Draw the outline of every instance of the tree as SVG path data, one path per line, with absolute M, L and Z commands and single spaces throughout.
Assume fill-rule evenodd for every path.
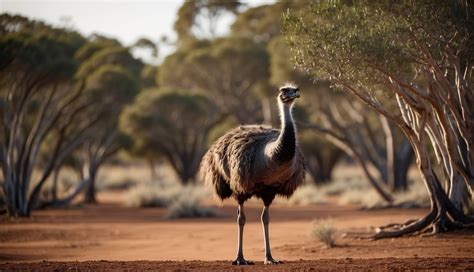
M 0 53 L 1 57 L 0 99 L 2 122 L 1 153 L 2 171 L 5 180 L 2 187 L 5 197 L 8 214 L 12 216 L 28 216 L 36 204 L 42 187 L 60 160 L 72 151 L 89 128 L 94 124 L 95 120 L 91 119 L 83 122 L 77 122 L 79 113 L 88 106 L 81 96 L 84 84 L 74 82 L 73 77 L 77 64 L 73 58 L 73 54 L 84 41 L 80 35 L 74 32 L 56 29 L 36 21 L 31 21 L 23 17 L 4 14 L 0 16 Z M 57 139 L 47 160 L 46 166 L 42 169 L 40 179 L 33 184 L 32 179 L 32 172 L 37 163 L 38 153 L 46 138 L 53 134 Z
M 12 216 L 27 216 L 38 206 L 41 190 L 51 174 L 55 173 L 53 180 L 53 200 L 45 205 L 65 205 L 85 189 L 89 192 L 93 192 L 95 176 L 99 166 L 118 149 L 116 139 L 117 131 L 116 127 L 117 117 L 124 104 L 131 100 L 139 88 L 137 82 L 142 64 L 136 60 L 114 40 L 99 36 L 92 37 L 93 41 L 89 42 L 77 33 L 69 30 L 56 29 L 42 23 L 17 16 L 2 15 L 0 19 L 1 25 L 1 32 L 5 34 L 0 40 L 0 55 L 4 56 L 1 66 L 1 81 L 2 129 L 5 133 L 1 140 L 2 169 L 5 179 L 3 189 L 6 196 L 8 213 Z M 75 188 L 64 199 L 58 199 L 56 190 L 57 174 L 64 164 L 68 164 L 71 159 L 80 162 L 80 180 Z M 37 182 L 32 181 L 32 169 L 40 169 L 42 176 Z
M 308 120 L 300 126 L 312 129 L 321 134 L 331 143 L 340 149 L 329 149 L 335 153 L 319 150 L 319 154 L 311 154 L 310 152 L 317 152 L 317 148 L 311 148 L 307 145 L 306 156 L 313 156 L 314 170 L 318 164 L 333 167 L 341 156 L 337 156 L 338 151 L 342 150 L 360 166 L 368 180 L 381 197 L 388 202 L 392 202 L 392 197 L 383 189 L 380 183 L 389 183 L 392 190 L 398 190 L 406 188 L 408 167 L 411 161 L 411 149 L 403 152 L 398 152 L 398 147 L 400 140 L 394 142 L 394 134 L 384 118 L 374 111 L 368 111 L 360 110 L 360 104 L 348 95 L 330 88 L 330 83 L 326 80 L 313 80 L 303 71 L 292 63 L 290 49 L 282 36 L 276 36 L 268 44 L 271 62 L 270 69 L 271 73 L 270 82 L 276 86 L 286 81 L 297 81 L 305 92 L 304 106 L 310 116 Z M 326 153 L 332 164 L 315 163 L 323 159 L 322 152 Z M 379 177 L 374 177 L 368 170 L 369 165 L 373 166 L 379 172 Z M 315 142 L 313 144 L 317 146 L 322 144 Z M 321 169 L 324 173 L 329 170 Z M 313 137 L 313 139 L 322 139 Z
M 217 33 L 217 27 L 220 18 L 226 13 L 236 14 L 242 5 L 241 1 L 217 0 L 194 0 L 190 1 L 185 1 L 178 11 L 177 19 L 174 25 L 174 29 L 178 35 L 178 41 L 185 44 L 188 40 L 203 38 L 215 38 Z
M 474 9 L 467 1 L 426 1 L 387 3 L 377 3 L 362 1 L 356 3 L 342 1 L 320 3 L 310 6 L 307 19 L 287 13 L 284 26 L 287 37 L 298 63 L 314 76 L 326 78 L 387 118 L 401 129 L 409 141 L 415 153 L 417 164 L 431 199 L 431 211 L 423 218 L 398 225 L 394 229 L 382 230 L 374 238 L 394 237 L 416 232 L 429 231 L 436 233 L 458 227 L 465 227 L 472 223 L 473 219 L 462 213 L 463 195 L 472 191 L 474 180 L 473 176 L 474 154 L 472 150 L 474 123 L 472 80 L 473 46 L 474 42 L 472 17 Z M 429 154 L 430 149 L 434 150 L 436 158 L 432 159 Z M 444 176 L 444 187 L 440 184 Z
M 187 89 L 195 92 L 199 92 L 211 97 L 221 112 L 235 115 L 240 123 L 248 123 L 261 122 L 260 107 L 254 90 L 261 84 L 265 84 L 268 79 L 268 55 L 265 48 L 246 38 L 220 38 L 210 42 L 200 41 L 184 47 L 166 58 L 160 67 L 159 82 L 160 86 L 181 89 Z
M 202 95 L 196 94 L 190 94 L 183 91 L 172 89 L 151 89 L 140 93 L 133 104 L 125 109 L 121 116 L 120 128 L 134 140 L 136 145 L 147 146 L 148 153 L 165 157 L 179 178 L 182 184 L 187 184 L 193 182 L 201 159 L 206 150 L 207 138 L 211 130 L 223 117 L 217 113 L 215 106 L 211 100 Z
M 95 182 L 97 173 L 102 163 L 108 158 L 115 154 L 121 147 L 120 138 L 120 133 L 118 129 L 118 117 L 120 113 L 125 105 L 131 103 L 141 87 L 139 83 L 139 79 L 143 74 L 144 66 L 142 62 L 134 58 L 130 52 L 130 48 L 124 47 L 103 37 L 100 39 L 95 39 L 81 49 L 76 56 L 82 62 L 79 68 L 76 76 L 86 78 L 86 94 L 90 95 L 94 100 L 94 111 L 99 113 L 100 120 L 89 135 L 83 146 L 85 150 L 81 152 L 82 156 L 82 166 L 87 166 L 87 172 L 82 176 L 87 177 L 81 182 L 85 182 L 85 202 L 92 203 L 96 202 L 95 191 L 96 186 Z M 146 46 L 154 49 L 153 44 L 145 39 L 140 39 L 135 46 Z M 78 189 L 74 192 L 81 192 Z
M 124 106 L 130 103 L 138 92 L 139 88 L 138 80 L 132 73 L 122 66 L 114 65 L 103 65 L 87 78 L 87 90 L 98 102 L 94 106 L 99 108 L 94 110 L 100 114 L 100 120 L 90 132 L 87 139 L 84 144 L 84 148 L 87 148 L 87 156 L 84 161 L 88 163 L 88 179 L 85 195 L 85 201 L 91 203 L 96 202 L 95 191 L 96 186 L 95 182 L 98 169 L 105 160 L 115 154 L 121 148 L 120 137 L 120 133 L 118 129 L 118 117 Z

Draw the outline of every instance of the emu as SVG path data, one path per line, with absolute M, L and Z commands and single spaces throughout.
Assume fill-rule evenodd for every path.
M 261 217 L 265 244 L 265 264 L 276 264 L 281 262 L 272 258 L 269 239 L 269 207 L 277 194 L 286 197 L 291 196 L 297 187 L 304 182 L 305 173 L 304 158 L 296 138 L 296 129 L 292 115 L 292 110 L 295 100 L 300 97 L 298 86 L 290 84 L 280 88 L 277 98 L 281 119 L 281 130 L 257 125 L 246 125 L 235 128 L 221 137 L 212 145 L 203 158 L 200 167 L 200 175 L 207 185 L 212 186 L 217 196 L 222 200 L 231 197 L 235 198 L 238 203 L 237 221 L 238 225 L 238 244 L 237 257 L 231 264 L 238 265 L 248 265 L 254 263 L 244 258 L 242 249 L 243 231 L 246 219 L 244 208 L 244 202 L 253 196 L 260 198 L 264 205 Z

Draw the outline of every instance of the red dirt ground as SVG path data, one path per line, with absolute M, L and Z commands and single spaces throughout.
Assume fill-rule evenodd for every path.
M 219 208 L 224 217 L 209 219 L 186 219 L 172 220 L 164 219 L 165 210 L 157 208 L 126 208 L 117 203 L 118 195 L 104 195 L 100 200 L 105 204 L 68 209 L 36 211 L 31 219 L 0 219 L 0 270 L 116 270 L 248 270 L 339 270 L 343 269 L 356 270 L 456 269 L 474 270 L 474 231 L 453 232 L 433 237 L 408 237 L 373 241 L 342 235 L 347 232 L 368 234 L 373 231 L 372 227 L 393 222 L 401 222 L 424 215 L 427 211 L 423 209 L 363 211 L 356 207 L 331 204 L 293 207 L 280 204 L 271 206 L 271 217 L 270 232 L 273 256 L 285 262 L 275 266 L 264 266 L 262 262 L 264 250 L 261 225 L 259 219 L 261 208 L 259 203 L 251 201 L 246 207 L 247 221 L 244 237 L 244 254 L 246 258 L 257 261 L 256 265 L 246 268 L 230 266 L 230 260 L 234 257 L 237 243 L 235 214 L 236 206 L 230 201 Z M 311 221 L 316 218 L 332 218 L 338 230 L 336 247 L 328 249 L 310 237 Z

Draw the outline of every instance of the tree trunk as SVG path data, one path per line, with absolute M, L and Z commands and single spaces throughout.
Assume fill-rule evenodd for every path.
M 271 104 L 269 98 L 264 98 L 261 100 L 263 116 L 264 120 L 264 124 L 269 125 L 273 125 L 273 122 Z
M 89 181 L 85 189 L 84 194 L 84 202 L 89 204 L 93 204 L 97 203 L 96 194 L 96 185 L 95 183 L 97 170 L 96 167 L 92 166 L 91 167 L 89 171 Z
M 414 155 L 413 150 L 411 146 L 407 140 L 404 140 L 401 145 L 400 149 L 396 156 L 395 160 L 394 169 L 394 176 L 393 183 L 389 184 L 393 192 L 394 191 L 406 191 L 408 188 L 408 172 L 413 160 Z
M 153 183 L 157 181 L 157 174 L 155 166 L 155 163 L 153 159 L 149 159 L 148 161 L 150 172 L 150 183 Z
M 416 161 L 423 180 L 428 190 L 431 207 L 430 212 L 423 218 L 416 220 L 410 220 L 403 224 L 390 224 L 386 226 L 379 227 L 376 234 L 372 237 L 375 239 L 397 237 L 413 233 L 419 233 L 430 232 L 434 234 L 454 228 L 472 226 L 474 219 L 468 217 L 462 214 L 449 199 L 442 187 L 432 167 L 430 159 L 426 149 L 423 140 L 415 139 L 416 136 L 410 134 L 412 144 L 416 157 Z
M 324 160 L 318 156 L 312 156 L 306 159 L 306 165 L 307 169 L 313 180 L 316 185 L 320 185 L 329 183 L 332 179 L 333 170 L 342 156 L 343 152 L 338 150 L 329 156 Z
M 58 198 L 57 194 L 58 180 L 61 167 L 59 166 L 54 170 L 52 178 L 51 195 L 51 200 L 52 202 L 56 202 Z

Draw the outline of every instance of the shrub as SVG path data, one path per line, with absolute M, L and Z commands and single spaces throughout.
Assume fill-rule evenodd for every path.
M 330 248 L 334 246 L 335 246 L 335 235 L 337 230 L 334 226 L 333 221 L 329 219 L 320 219 L 318 220 L 314 220 L 312 223 L 312 227 L 311 234 L 313 238 L 321 242 L 326 245 L 326 247 Z
M 209 207 L 203 207 L 199 205 L 199 200 L 195 198 L 183 195 L 177 199 L 169 206 L 168 211 L 165 217 L 170 219 L 183 218 L 190 218 L 213 217 L 217 217 L 221 215 L 214 209 Z
M 322 204 L 326 203 L 326 198 L 325 196 L 320 189 L 321 188 L 310 184 L 307 184 L 302 186 L 295 191 L 293 195 L 289 198 L 288 203 L 292 205 L 299 205 L 318 204 Z
M 129 192 L 126 199 L 126 205 L 133 207 L 165 207 L 169 209 L 165 217 L 170 219 L 181 218 L 212 217 L 220 216 L 214 209 L 200 206 L 200 200 L 210 194 L 201 186 L 182 186 L 177 184 L 164 186 L 151 184 L 148 183 L 134 187 Z
M 128 191 L 125 202 L 126 206 L 133 207 L 166 207 L 169 203 L 170 200 L 169 191 L 155 185 L 139 185 L 132 188 Z

